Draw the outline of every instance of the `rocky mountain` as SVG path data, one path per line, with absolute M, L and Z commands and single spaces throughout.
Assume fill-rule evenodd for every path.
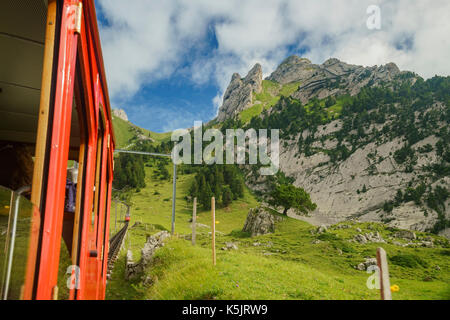
M 392 62 L 383 66 L 366 67 L 353 65 L 332 58 L 319 65 L 312 64 L 308 59 L 293 56 L 288 58 L 265 80 L 261 80 L 262 68 L 258 63 L 243 80 L 235 73 L 227 90 L 217 119 L 223 126 L 240 125 L 244 127 L 281 129 L 280 168 L 283 173 L 293 184 L 304 188 L 318 206 L 317 210 L 308 217 L 300 218 L 316 224 L 332 224 L 349 219 L 383 222 L 395 227 L 440 233 L 450 236 L 450 135 L 449 131 L 450 115 L 450 77 L 436 77 L 426 81 L 412 72 L 402 71 Z M 270 187 L 270 179 L 256 175 L 254 170 L 247 168 L 246 183 L 264 198 Z
M 253 92 L 260 93 L 262 89 L 262 68 L 260 64 L 256 64 L 249 72 L 246 77 L 242 79 L 238 73 L 234 73 L 229 86 L 226 91 L 223 99 L 223 103 L 218 115 L 218 122 L 234 116 L 246 109 L 253 104 Z
M 125 121 L 129 121 L 128 118 L 127 114 L 126 113 L 123 109 L 113 109 L 112 112 L 114 116 L 121 119 Z
M 289 57 L 282 62 L 278 67 L 266 80 L 282 85 L 298 83 L 297 90 L 292 93 L 292 97 L 299 99 L 302 103 L 306 103 L 311 99 L 315 97 L 321 99 L 331 96 L 341 95 L 347 93 L 353 96 L 359 92 L 362 87 L 367 86 L 375 86 L 391 81 L 400 74 L 402 74 L 397 66 L 393 63 L 389 63 L 383 66 L 363 67 L 364 66 L 351 65 L 334 58 L 329 59 L 321 65 L 312 64 L 308 59 L 299 57 L 294 55 Z M 246 77 L 242 79 L 238 73 L 233 74 L 231 81 L 225 93 L 222 105 L 217 118 L 218 121 L 223 121 L 228 118 L 236 116 L 240 112 L 254 105 L 257 101 L 254 94 L 261 93 L 263 84 L 262 75 L 262 69 L 260 64 L 256 64 L 250 71 Z

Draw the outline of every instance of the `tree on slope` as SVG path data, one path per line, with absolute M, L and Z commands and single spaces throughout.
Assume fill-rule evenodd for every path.
M 287 215 L 287 211 L 292 208 L 293 208 L 305 214 L 316 209 L 317 205 L 311 201 L 310 196 L 303 188 L 298 188 L 291 184 L 278 184 L 275 188 L 271 195 L 273 197 L 269 204 L 276 206 L 282 206 L 284 209 L 283 214 Z

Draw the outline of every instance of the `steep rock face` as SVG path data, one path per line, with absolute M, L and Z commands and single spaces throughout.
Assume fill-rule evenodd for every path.
M 222 106 L 219 111 L 217 121 L 223 121 L 228 118 L 232 117 L 252 105 L 253 96 L 253 92 L 260 93 L 262 89 L 262 69 L 260 64 L 256 64 L 249 72 L 247 76 L 243 79 L 241 77 L 238 73 L 233 74 L 231 81 L 225 93 Z
M 129 121 L 126 113 L 123 109 L 113 109 L 112 111 L 113 115 L 125 121 Z
M 335 120 L 321 127 L 313 136 L 313 146 L 324 150 L 309 156 L 299 152 L 297 143 L 300 133 L 293 140 L 286 140 L 280 144 L 280 170 L 290 177 L 294 178 L 294 185 L 303 188 L 310 193 L 312 201 L 318 204 L 317 210 L 306 217 L 297 215 L 292 210 L 288 212 L 289 216 L 304 220 L 316 225 L 331 225 L 345 220 L 354 219 L 364 222 L 372 221 L 386 223 L 390 226 L 405 229 L 424 231 L 431 229 L 439 219 L 436 212 L 426 207 L 424 203 L 418 205 L 411 201 L 394 208 L 392 212 L 388 213 L 383 210 L 383 205 L 387 202 L 393 200 L 397 190 L 406 190 L 411 182 L 419 179 L 427 185 L 428 181 L 421 176 L 426 175 L 426 168 L 437 163 L 436 146 L 438 138 L 432 135 L 414 144 L 412 148 L 417 156 L 417 162 L 410 173 L 405 171 L 405 165 L 399 165 L 394 158 L 394 153 L 405 145 L 401 138 L 396 138 L 392 140 L 386 139 L 381 143 L 372 142 L 358 149 L 345 160 L 336 164 L 331 163 L 327 151 L 335 147 L 336 141 L 332 134 L 342 126 L 342 120 Z M 268 190 L 263 178 L 259 177 L 254 181 L 249 173 L 247 184 L 251 188 L 265 194 Z M 431 188 L 450 185 L 450 177 L 444 177 L 430 184 Z M 422 153 L 417 151 L 426 145 L 433 146 L 433 151 Z M 435 104 L 429 112 L 442 112 L 443 105 Z M 450 219 L 450 200 L 447 200 L 444 214 Z M 311 134 L 308 132 L 301 132 L 303 138 Z M 373 126 L 366 131 L 372 131 Z M 376 130 L 383 130 L 381 126 Z M 449 233 L 444 230 L 442 234 Z
M 293 55 L 284 60 L 272 74 L 265 79 L 277 83 L 281 86 L 291 83 L 300 82 L 300 87 L 290 95 L 305 104 L 311 99 L 315 97 L 321 99 L 331 96 L 336 96 L 344 94 L 356 95 L 365 86 L 375 86 L 390 82 L 398 75 L 402 73 L 394 63 L 389 63 L 382 66 L 365 67 L 361 66 L 348 64 L 335 58 L 328 59 L 321 65 L 312 64 L 310 60 Z M 231 81 L 225 93 L 222 106 L 220 107 L 217 120 L 221 122 L 229 118 L 233 118 L 242 111 L 252 106 L 255 102 L 253 99 L 253 92 L 260 93 L 262 89 L 262 69 L 260 64 L 256 64 L 250 71 L 246 77 L 242 79 L 238 73 L 233 74 Z
M 273 81 L 277 82 L 281 84 L 286 84 L 292 82 L 299 81 L 303 81 L 312 77 L 314 73 L 316 73 L 319 68 L 319 66 L 312 64 L 308 59 L 299 57 L 294 55 L 289 57 L 283 61 L 280 65 L 267 79 Z
M 348 64 L 333 58 L 327 61 L 318 67 L 317 71 L 309 78 L 303 80 L 298 90 L 291 96 L 306 104 L 311 98 L 316 97 L 322 99 L 332 95 L 333 96 L 349 93 L 352 96 L 357 94 L 365 85 L 374 86 L 391 81 L 401 72 L 394 63 L 390 63 L 383 66 L 366 67 Z
M 306 104 L 311 98 L 316 97 L 322 99 L 332 95 L 337 95 L 347 93 L 354 95 L 358 93 L 363 86 L 370 85 L 377 85 L 383 82 L 390 81 L 401 72 L 394 63 L 389 63 L 383 66 L 366 67 L 348 64 L 335 58 L 328 59 L 321 65 L 312 64 L 308 59 L 302 58 L 295 56 L 291 56 L 282 62 L 280 66 L 266 79 L 283 84 L 300 81 L 301 83 L 299 89 L 291 96 Z
M 409 114 L 401 115 L 406 105 L 388 102 L 368 111 L 363 117 L 363 111 L 335 119 L 334 114 L 342 105 L 336 104 L 329 114 L 329 122 L 314 128 L 295 123 L 297 119 L 291 118 L 279 128 L 290 133 L 284 136 L 280 144 L 280 169 L 286 176 L 294 179 L 294 185 L 303 188 L 310 193 L 312 201 L 318 204 L 318 209 L 308 217 L 298 216 L 292 210 L 288 215 L 319 225 L 330 225 L 349 219 L 382 222 L 394 227 L 423 231 L 432 230 L 443 216 L 450 220 L 450 200 L 445 201 L 441 214 L 427 205 L 427 196 L 439 186 L 446 188 L 450 185 L 450 177 L 443 175 L 432 179 L 431 168 L 438 166 L 443 161 L 442 151 L 438 155 L 439 143 L 442 147 L 444 130 L 449 123 L 441 116 L 439 121 L 434 115 L 445 115 L 446 103 L 435 99 L 433 104 L 421 101 Z M 268 78 L 273 83 L 264 83 L 264 93 L 275 98 L 282 90 L 301 83 L 296 91 L 283 90 L 306 105 L 314 98 L 323 99 L 329 96 L 340 98 L 343 94 L 357 95 L 363 87 L 377 87 L 391 89 L 398 95 L 398 88 L 394 83 L 420 84 L 420 77 L 410 72 L 402 72 L 393 62 L 382 66 L 365 67 L 345 63 L 333 58 L 326 61 L 321 65 L 315 65 L 306 59 L 293 56 L 286 59 Z M 240 90 L 246 81 L 237 75 L 230 85 L 224 106 L 235 113 L 222 113 L 221 120 L 233 117 L 241 110 L 249 107 L 251 93 L 247 93 L 245 107 L 232 105 L 232 100 L 227 96 Z M 253 174 L 251 168 L 245 167 L 247 185 L 263 197 L 269 193 L 269 180 L 265 177 Z M 402 200 L 390 209 L 397 192 L 405 193 L 423 183 L 427 189 L 420 201 Z M 267 108 L 267 112 L 259 114 L 260 118 L 269 117 L 288 107 L 289 99 L 280 98 L 279 102 Z M 413 150 L 414 165 L 397 161 L 396 153 L 407 147 Z M 407 135 L 414 134 L 415 130 L 420 137 L 409 147 Z M 413 118 L 405 130 L 397 130 L 409 116 Z M 338 157 L 342 148 L 349 152 L 348 156 Z M 448 227 L 440 232 L 448 237 L 450 232 Z M 300 131 L 290 130 L 289 120 Z M 360 122 L 359 128 L 355 125 L 360 118 L 371 119 Z M 277 89 L 276 93 L 271 94 L 272 87 Z M 281 118 L 273 117 L 279 124 Z M 383 116 L 375 121 L 375 116 Z M 305 152 L 306 144 L 309 152 Z M 255 105 L 261 102 L 253 101 Z

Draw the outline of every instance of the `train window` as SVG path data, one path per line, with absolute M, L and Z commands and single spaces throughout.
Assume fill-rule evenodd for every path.
M 70 291 L 66 284 L 68 275 L 66 273 L 69 267 L 76 264 L 77 257 L 76 250 L 78 238 L 78 225 L 77 221 L 81 211 L 81 202 L 79 197 L 82 193 L 83 186 L 81 173 L 83 171 L 79 164 L 84 162 L 82 157 L 84 157 L 82 143 L 85 137 L 83 130 L 84 126 L 83 121 L 84 114 L 82 110 L 82 101 L 77 97 L 79 93 L 75 93 L 72 106 L 72 115 L 68 162 L 67 166 L 66 177 L 62 240 L 60 251 L 60 256 L 58 276 L 58 299 L 64 300 L 69 298 Z
M 102 170 L 103 148 L 103 142 L 104 128 L 102 120 L 100 118 L 99 122 L 98 131 L 97 151 L 96 166 L 96 170 L 94 192 L 94 207 L 91 216 L 91 231 L 96 231 L 96 225 L 98 224 L 98 220 L 100 203 L 102 188 Z
M 0 274 L 0 295 L 1 299 L 17 300 L 23 298 L 26 282 L 26 277 L 31 275 L 28 273 L 34 271 L 34 262 L 35 256 L 30 255 L 30 245 L 36 242 L 38 233 L 38 228 L 40 216 L 37 209 L 24 195 L 29 194 L 30 187 L 22 188 L 16 193 L 11 190 L 0 186 Z
M 83 215 L 85 175 L 86 168 L 85 168 L 87 153 L 86 151 L 88 142 L 87 115 L 87 110 L 83 88 L 83 80 L 81 74 L 79 59 L 76 66 L 74 93 L 74 97 L 72 107 L 72 113 L 69 155 L 67 169 L 63 227 L 63 232 L 62 237 L 64 242 L 61 246 L 60 255 L 60 261 L 58 275 L 58 286 L 59 290 L 58 299 L 69 299 L 70 291 L 66 283 L 68 276 L 67 271 L 71 265 L 77 265 L 78 261 L 80 247 L 79 242 L 81 238 Z

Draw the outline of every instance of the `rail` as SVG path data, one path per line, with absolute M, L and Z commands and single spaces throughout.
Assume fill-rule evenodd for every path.
M 116 260 L 121 248 L 127 232 L 129 222 L 127 221 L 126 220 L 125 224 L 122 229 L 121 229 L 112 237 L 111 238 L 109 242 L 109 247 L 108 258 L 107 271 L 108 277 L 109 277 L 113 268 L 115 261 Z

